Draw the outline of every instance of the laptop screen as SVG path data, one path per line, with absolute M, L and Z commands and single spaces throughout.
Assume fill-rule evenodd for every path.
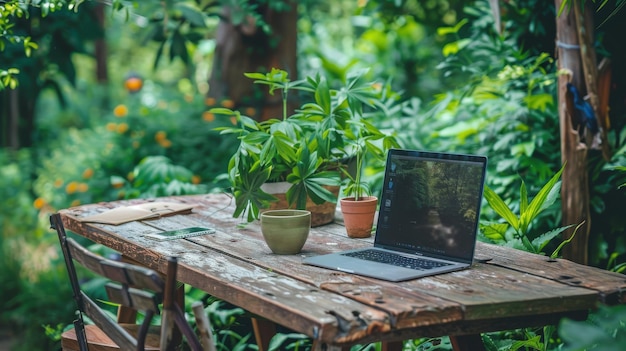
M 486 167 L 486 157 L 481 156 L 392 149 L 388 154 L 383 185 L 375 242 L 376 246 L 459 261 L 469 262 L 473 259 Z

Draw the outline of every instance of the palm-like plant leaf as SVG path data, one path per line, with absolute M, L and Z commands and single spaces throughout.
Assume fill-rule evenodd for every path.
M 563 166 L 542 188 L 528 206 L 525 211 L 520 214 L 520 225 L 519 230 L 525 233 L 528 229 L 531 222 L 543 208 L 548 205 L 547 200 L 555 201 L 555 197 L 549 197 L 553 189 L 557 184 L 565 166 Z
M 274 196 L 266 193 L 260 189 L 262 184 L 268 180 L 271 173 L 271 168 L 267 167 L 261 167 L 260 162 L 256 161 L 250 168 L 246 167 L 243 162 L 239 164 L 239 172 L 247 172 L 246 177 L 235 177 L 233 191 L 236 201 L 236 208 L 233 216 L 238 217 L 247 214 L 247 220 L 251 221 L 257 218 L 259 209 L 265 207 L 269 202 L 278 200 Z
M 519 221 L 517 217 L 506 204 L 499 195 L 494 192 L 490 187 L 486 186 L 484 188 L 484 196 L 491 208 L 516 230 L 519 228 Z

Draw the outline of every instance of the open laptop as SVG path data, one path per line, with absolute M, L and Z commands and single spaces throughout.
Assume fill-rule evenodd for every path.
M 396 149 L 388 151 L 374 245 L 370 247 L 304 258 L 303 263 L 345 272 L 391 281 L 401 281 L 463 269 L 471 266 L 473 260 L 486 170 L 487 158 L 483 156 Z

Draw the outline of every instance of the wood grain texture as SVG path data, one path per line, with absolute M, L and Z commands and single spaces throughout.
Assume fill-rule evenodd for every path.
M 162 272 L 166 264 L 164 256 L 179 256 L 179 280 L 245 309 L 258 316 L 314 338 L 317 345 L 326 344 L 340 346 L 373 341 L 394 341 L 423 336 L 460 335 L 555 323 L 563 316 L 582 318 L 599 302 L 623 303 L 626 283 L 622 276 L 563 260 L 549 260 L 545 257 L 478 242 L 476 250 L 478 260 L 471 269 L 397 283 L 387 282 L 301 264 L 303 257 L 372 245 L 373 239 L 348 239 L 343 227 L 337 223 L 313 228 L 301 253 L 297 255 L 276 255 L 265 245 L 257 222 L 246 224 L 232 217 L 233 203 L 227 194 L 171 197 L 166 200 L 197 204 L 191 214 L 174 216 L 113 226 L 82 223 L 79 218 L 129 203 L 123 202 L 88 205 L 62 211 L 64 225 L 69 229 L 111 248 L 151 268 Z M 144 238 L 143 234 L 202 225 L 217 229 L 214 234 L 162 242 Z

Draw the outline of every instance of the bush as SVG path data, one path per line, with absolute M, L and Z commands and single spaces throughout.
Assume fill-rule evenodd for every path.
M 57 342 L 46 337 L 43 326 L 49 324 L 58 324 L 60 320 L 72 320 L 73 304 L 71 300 L 71 294 L 63 266 L 59 265 L 57 252 L 53 248 L 57 247 L 56 238 L 47 234 L 45 225 L 47 218 L 39 217 L 39 211 L 47 212 L 48 208 L 44 203 L 33 198 L 28 180 L 33 169 L 30 152 L 26 149 L 16 153 L 0 150 L 0 192 L 0 196 L 3 200 L 0 204 L 0 287 L 0 326 L 10 328 L 21 340 L 15 346 L 15 350 L 35 350 L 53 349 Z M 68 298 L 56 298 L 64 295 Z

